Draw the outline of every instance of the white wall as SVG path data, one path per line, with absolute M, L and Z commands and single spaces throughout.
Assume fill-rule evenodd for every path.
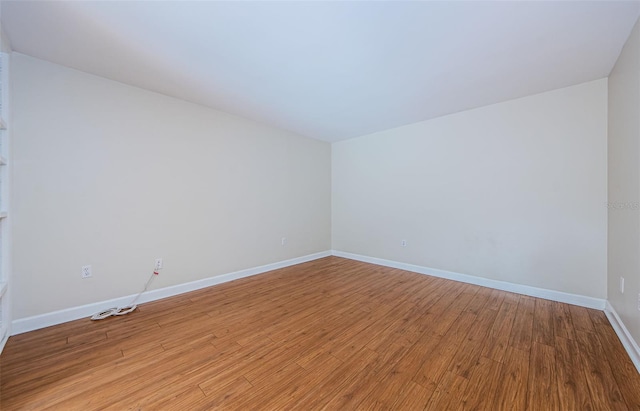
M 332 144 L 332 245 L 335 250 L 598 298 L 606 298 L 607 184 L 607 79 L 596 81 L 430 120 Z M 406 247 L 399 246 L 403 238 L 409 243 Z
M 14 320 L 139 292 L 152 270 L 155 257 L 163 257 L 165 267 L 153 288 L 169 286 L 330 249 L 330 145 L 190 103 L 139 89 L 15 53 L 13 61 L 14 123 L 13 169 L 14 173 L 13 208 Z M 93 279 L 81 279 L 80 268 L 87 263 L 93 266 Z M 281 237 L 288 237 L 288 245 L 281 247 Z
M 640 21 L 635 26 L 616 63 L 609 77 L 608 160 L 609 216 L 608 225 L 608 299 L 637 343 L 640 343 L 640 314 L 638 310 L 640 287 L 640 126 Z M 619 280 L 622 275 L 625 279 L 625 294 L 620 293 Z
M 69 69 L 16 53 L 13 61 L 14 111 L 14 247 L 14 320 L 135 293 L 143 286 L 156 257 L 164 257 L 165 268 L 154 285 L 155 289 L 331 249 L 598 298 L 606 298 L 607 170 L 607 83 L 606 79 L 455 114 L 329 145 L 199 106 Z M 91 263 L 95 277 L 81 280 L 80 266 Z M 289 238 L 286 248 L 279 245 L 282 236 Z

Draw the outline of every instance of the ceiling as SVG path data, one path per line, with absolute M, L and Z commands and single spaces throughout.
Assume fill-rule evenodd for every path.
M 640 12 L 640 1 L 431 1 L 413 2 L 391 1 L 73 1 L 2 1 L 2 25 L 15 51 L 131 85 L 187 100 L 325 141 L 337 141 L 477 107 L 606 77 L 612 68 Z

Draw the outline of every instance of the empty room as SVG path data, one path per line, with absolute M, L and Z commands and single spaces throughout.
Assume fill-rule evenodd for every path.
M 0 410 L 640 410 L 640 1 L 0 1 Z

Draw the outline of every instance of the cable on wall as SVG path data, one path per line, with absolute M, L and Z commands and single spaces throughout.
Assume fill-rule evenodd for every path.
M 155 270 L 151 275 L 147 281 L 145 285 L 143 290 L 139 293 L 136 296 L 128 305 L 121 307 L 115 307 L 104 310 L 95 314 L 91 318 L 91 320 L 101 320 L 107 318 L 111 316 L 119 316 L 128 314 L 134 311 L 137 307 L 137 301 L 143 293 L 147 291 L 149 287 L 155 276 L 159 274 L 158 270 Z

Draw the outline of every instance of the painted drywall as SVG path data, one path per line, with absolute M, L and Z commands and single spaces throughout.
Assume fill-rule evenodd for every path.
M 640 312 L 638 308 L 640 301 L 640 108 L 640 22 L 637 22 L 618 59 L 608 79 L 608 193 L 609 197 L 608 218 L 608 300 L 620 317 L 636 342 L 640 344 Z M 620 276 L 625 278 L 624 294 L 620 290 Z
M 330 154 L 330 145 L 200 106 L 14 53 L 13 65 L 14 143 L 12 156 L 14 176 L 13 207 L 14 320 L 140 292 L 152 270 L 155 258 L 164 258 L 164 268 L 152 287 L 160 288 L 281 261 L 330 249 Z M 93 278 L 81 279 L 81 266 L 91 264 Z M 281 246 L 281 237 L 287 237 L 287 245 Z
M 335 250 L 596 298 L 606 298 L 607 173 L 607 79 L 591 82 L 426 121 L 332 144 L 332 245 Z

